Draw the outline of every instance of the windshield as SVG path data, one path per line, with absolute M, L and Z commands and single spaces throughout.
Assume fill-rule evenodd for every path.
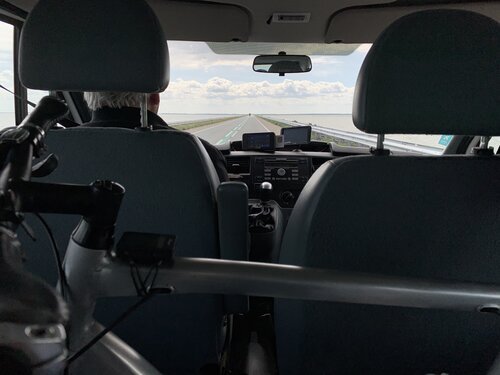
M 278 135 L 283 127 L 302 125 L 312 125 L 312 139 L 348 146 L 368 147 L 375 145 L 375 136 L 362 133 L 354 127 L 351 116 L 354 88 L 361 65 L 371 45 L 242 43 L 211 43 L 171 41 L 169 45 L 171 68 L 171 81 L 166 91 L 162 93 L 159 114 L 170 125 L 197 135 L 213 144 L 222 146 L 234 141 L 241 141 L 243 133 L 262 132 L 274 132 Z M 312 69 L 309 73 L 287 74 L 282 78 L 277 74 L 265 74 L 252 71 L 252 62 L 257 53 L 274 54 L 284 49 L 291 54 L 308 54 L 312 61 Z M 386 135 L 386 144 L 391 150 L 417 152 L 428 154 L 440 154 L 448 144 L 452 137 L 447 135 L 439 136 L 409 135 Z M 0 84 L 8 90 L 14 90 L 13 46 L 12 42 L 13 26 L 2 24 L 0 28 Z M 0 87 L 0 128 L 14 125 L 14 96 Z M 36 103 L 46 92 L 28 90 L 28 99 Z
M 340 55 L 311 55 L 313 70 L 307 73 L 289 74 L 281 78 L 278 74 L 265 74 L 252 71 L 252 64 L 255 54 L 215 54 L 212 49 L 233 53 L 235 48 L 224 48 L 223 43 L 219 43 L 214 47 L 202 42 L 175 42 L 169 42 L 171 69 L 171 81 L 166 91 L 162 93 L 159 113 L 170 125 L 192 133 L 216 145 L 223 145 L 233 141 L 241 140 L 243 133 L 271 131 L 280 134 L 281 128 L 303 124 L 313 126 L 312 139 L 333 142 L 342 145 L 367 147 L 373 143 L 373 136 L 367 136 L 355 128 L 351 116 L 354 88 L 358 73 L 370 46 L 366 44 L 345 49 Z M 441 154 L 451 137 L 445 136 L 404 135 L 387 135 L 385 144 L 398 151 L 401 142 L 402 150 L 435 154 Z M 325 53 L 308 45 L 303 45 L 302 51 Z M 301 45 L 294 45 L 294 53 L 300 53 Z

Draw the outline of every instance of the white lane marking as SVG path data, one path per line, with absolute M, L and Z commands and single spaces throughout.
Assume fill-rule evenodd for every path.
M 217 145 L 219 145 L 223 144 L 228 143 L 230 139 L 234 137 L 241 128 L 245 125 L 248 120 L 248 117 L 245 117 L 244 119 L 233 128 L 221 139 L 215 144 Z
M 190 133 L 192 134 L 196 134 L 211 130 L 218 127 L 228 125 L 227 122 L 229 122 L 233 120 L 226 121 L 228 120 L 224 121 L 221 124 L 212 126 L 208 125 L 210 127 L 208 127 L 204 129 L 192 132 Z
M 265 128 L 267 132 L 271 132 L 275 133 L 274 132 L 268 129 L 261 121 L 258 117 L 254 116 L 260 124 L 263 128 L 264 126 L 264 130 Z

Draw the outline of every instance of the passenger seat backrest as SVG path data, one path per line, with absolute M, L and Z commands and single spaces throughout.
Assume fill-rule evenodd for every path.
M 133 231 L 176 235 L 175 255 L 197 257 L 220 258 L 215 191 L 218 181 L 216 172 L 200 142 L 192 135 L 176 131 L 161 131 L 145 132 L 134 130 L 114 128 L 73 128 L 49 132 L 47 139 L 50 150 L 60 158 L 59 167 L 46 181 L 86 184 L 98 179 L 115 180 L 125 187 L 126 191 L 117 222 L 116 240 L 126 231 Z M 193 371 L 206 363 L 218 362 L 218 343 L 223 313 L 222 297 L 207 295 L 199 296 L 178 295 L 174 296 L 158 296 L 133 314 L 114 331 L 130 345 L 163 371 Z M 57 275 L 52 259 L 39 249 L 44 247 L 40 241 L 33 245 L 26 239 L 28 258 L 27 267 L 50 280 Z M 100 300 L 97 305 L 95 317 L 102 324 L 109 324 L 130 305 L 134 302 L 135 298 L 114 298 Z M 46 215 L 61 250 L 65 250 L 69 237 L 80 217 L 61 215 Z
M 500 156 L 380 156 L 345 157 L 326 163 L 313 175 L 299 197 L 286 229 L 280 255 L 280 263 L 347 271 L 410 277 L 500 284 L 500 252 L 497 247 L 500 242 Z M 498 23 L 486 17 L 462 11 L 428 11 L 403 17 L 388 28 L 373 45 L 361 69 L 356 89 L 353 118 L 358 129 L 377 134 L 390 133 L 500 135 L 498 104 L 500 85 L 498 70 L 500 31 Z M 275 306 L 277 349 L 280 374 L 416 374 L 444 373 L 456 375 L 485 374 L 500 351 L 500 319 L 492 314 L 394 307 L 305 301 L 277 300 Z
M 86 184 L 98 179 L 115 181 L 124 186 L 126 191 L 118 217 L 116 237 L 118 239 L 123 231 L 134 231 L 173 234 L 177 236 L 175 254 L 180 256 L 203 257 L 219 257 L 219 247 L 217 219 L 216 190 L 219 183 L 216 172 L 206 152 L 198 139 L 187 133 L 167 130 L 145 131 L 115 128 L 80 127 L 50 132 L 46 138 L 51 151 L 59 157 L 59 166 L 50 176 L 50 181 L 56 182 Z
M 123 185 L 126 191 L 117 224 L 116 238 L 125 231 L 176 234 L 176 255 L 215 258 L 220 256 L 216 198 L 218 180 L 212 163 L 197 138 L 185 133 L 170 131 L 145 131 L 121 129 L 75 128 L 50 132 L 46 140 L 50 150 L 59 156 L 60 165 L 47 181 L 88 184 L 97 179 L 113 180 Z M 55 91 L 65 90 L 98 92 L 102 91 L 148 93 L 160 92 L 168 85 L 169 75 L 168 49 L 165 35 L 154 12 L 144 0 L 39 0 L 29 15 L 23 27 L 20 45 L 20 79 L 27 88 Z M 161 371 L 175 374 L 196 373 L 204 364 L 219 362 L 223 337 L 221 331 L 225 303 L 220 295 L 174 295 L 156 297 L 119 325 L 115 332 Z M 106 326 L 132 304 L 134 298 L 115 298 L 98 301 L 95 317 Z M 79 218 L 58 215 L 46 215 L 62 250 Z M 31 249 L 27 249 L 30 266 L 39 274 L 46 270 L 48 255 L 39 251 L 50 246 L 39 242 Z
M 329 162 L 317 171 L 299 197 L 285 233 L 281 251 L 280 263 L 347 271 L 429 279 L 442 279 L 500 284 L 498 244 L 500 240 L 500 157 L 483 158 L 477 157 L 375 157 L 355 156 Z M 500 350 L 500 321 L 496 315 L 475 313 L 333 303 L 278 300 L 275 307 L 279 365 L 281 372 L 288 374 L 322 374 L 327 373 L 350 374 L 425 374 L 429 373 L 470 374 L 484 374 Z

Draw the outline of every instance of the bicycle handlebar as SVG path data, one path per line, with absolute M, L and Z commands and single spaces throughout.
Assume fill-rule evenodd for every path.
M 25 119 L 18 127 L 8 129 L 0 135 L 0 162 L 2 167 L 2 171 L 0 177 L 0 195 L 7 194 L 9 181 L 17 179 L 24 180 L 29 180 L 31 177 L 33 156 L 38 157 L 44 147 L 44 140 L 46 132 L 68 113 L 68 107 L 61 101 L 53 97 L 47 96 L 41 99 L 39 104 Z
M 83 217 L 71 238 L 86 248 L 101 249 L 111 248 L 114 238 L 114 228 L 125 189 L 118 184 L 110 181 L 95 181 L 89 185 L 79 185 L 35 182 L 31 181 L 34 156 L 39 158 L 45 149 L 44 141 L 46 133 L 68 113 L 67 105 L 53 97 L 44 97 L 37 106 L 18 127 L 7 129 L 0 133 L 0 347 L 10 348 L 10 344 L 18 340 L 18 336 L 8 339 L 4 332 L 11 332 L 13 325 L 21 333 L 34 327 L 49 326 L 51 332 L 63 332 L 53 342 L 60 356 L 51 365 L 52 369 L 64 362 L 66 344 L 63 326 L 69 317 L 66 304 L 50 286 L 22 269 L 22 252 L 15 232 L 23 219 L 21 214 L 26 212 L 45 213 L 78 214 Z M 32 353 L 41 340 L 36 337 L 28 340 L 16 350 L 22 353 Z M 38 363 L 49 363 L 43 355 L 35 357 L 28 366 L 34 366 Z M 2 353 L 0 349 L 0 362 L 8 359 L 10 353 Z M 2 337 L 7 338 L 5 343 Z
M 46 132 L 67 114 L 68 109 L 64 103 L 53 97 L 44 97 L 37 106 L 18 127 L 6 129 L 0 135 L 0 348 L 0 362 L 12 364 L 12 369 L 25 369 L 31 371 L 32 367 L 47 366 L 51 369 L 62 368 L 65 355 L 65 337 L 63 325 L 68 319 L 67 306 L 49 285 L 22 269 L 23 258 L 20 244 L 15 233 L 16 228 L 22 221 L 19 212 L 22 201 L 15 189 L 15 183 L 29 183 L 32 174 L 33 156 L 39 157 L 44 149 L 44 140 Z M 36 331 L 36 335 L 29 336 L 28 333 Z M 47 342 L 49 335 L 51 340 Z
M 28 115 L 21 124 L 20 127 L 31 126 L 36 126 L 40 128 L 45 132 L 49 130 L 68 113 L 68 109 L 65 103 L 55 97 L 47 96 L 42 98 L 34 110 L 30 113 Z

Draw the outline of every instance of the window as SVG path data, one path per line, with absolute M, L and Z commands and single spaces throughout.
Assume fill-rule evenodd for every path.
M 0 129 L 16 125 L 16 105 L 27 107 L 28 113 L 33 110 L 32 106 L 22 102 L 22 100 L 16 100 L 14 93 L 15 84 L 14 51 L 14 26 L 6 22 L 0 21 L 0 85 L 3 87 L 0 87 Z M 42 97 L 50 94 L 46 91 L 32 90 L 27 90 L 27 100 L 37 104 Z
M 28 89 L 27 92 L 28 100 L 36 105 L 40 100 L 42 98 L 45 96 L 49 95 L 49 91 L 35 90 Z M 28 105 L 28 113 L 32 111 L 34 108 L 30 105 Z
M 211 43 L 175 41 L 169 43 L 171 70 L 170 86 L 162 93 L 159 113 L 170 125 L 195 134 L 214 144 L 222 145 L 232 141 L 241 140 L 242 133 L 271 131 L 279 133 L 282 127 L 300 124 L 313 125 L 312 139 L 335 142 L 340 144 L 367 147 L 367 143 L 357 143 L 363 133 L 355 128 L 351 115 L 354 89 L 360 67 L 371 45 L 288 44 L 284 46 L 271 43 Z M 256 73 L 252 69 L 252 61 L 257 53 L 275 53 L 284 49 L 290 54 L 307 54 L 311 56 L 313 67 L 310 73 L 290 74 L 280 78 L 277 74 Z M 405 135 L 387 135 L 385 139 L 400 142 L 408 151 L 441 154 L 451 138 L 447 136 Z M 344 137 L 334 136 L 335 132 L 348 134 Z M 372 142 L 376 136 L 369 136 Z
M 0 85 L 13 92 L 14 90 L 14 78 L 13 55 L 13 39 L 14 27 L 7 23 L 0 21 Z M 15 126 L 15 104 L 14 95 L 8 92 L 4 89 L 0 87 L 0 129 L 7 127 Z

